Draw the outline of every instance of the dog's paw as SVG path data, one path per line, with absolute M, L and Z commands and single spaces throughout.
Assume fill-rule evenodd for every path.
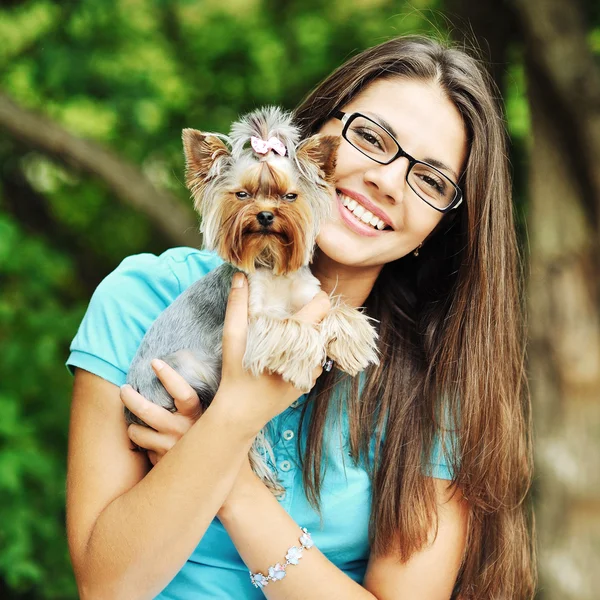
M 353 376 L 362 371 L 371 364 L 379 364 L 379 360 L 377 344 L 378 335 L 371 323 L 371 319 L 360 311 L 344 304 L 338 304 L 328 315 L 321 324 L 321 331 L 325 344 L 328 357 L 335 361 L 337 368 Z
M 248 336 L 246 351 L 244 358 L 244 367 L 256 376 L 265 371 L 281 374 L 285 380 L 290 382 L 304 391 L 308 391 L 312 386 L 312 374 L 315 368 L 322 363 L 325 357 L 325 349 L 320 331 L 311 325 L 292 318 L 286 319 L 271 319 L 267 317 L 259 317 L 251 321 Z
M 324 359 L 324 352 L 322 349 L 319 353 L 311 356 L 299 357 L 295 360 L 280 367 L 276 372 L 280 374 L 284 380 L 290 382 L 295 387 L 303 393 L 308 393 L 312 388 L 314 384 L 313 374 L 316 368 L 322 364 Z

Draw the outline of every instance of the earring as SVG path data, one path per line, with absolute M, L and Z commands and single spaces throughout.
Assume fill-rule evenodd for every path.
M 413 251 L 413 255 L 416 257 L 420 256 L 419 255 L 419 250 L 422 246 L 423 245 L 422 243 Z

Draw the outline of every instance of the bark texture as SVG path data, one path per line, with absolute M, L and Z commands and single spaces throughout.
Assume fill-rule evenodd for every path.
M 536 493 L 541 597 L 545 600 L 591 600 L 597 598 L 600 588 L 600 396 L 600 167 L 600 75 L 587 45 L 581 6 L 577 1 L 545 0 L 515 0 L 514 4 L 521 21 L 526 51 L 528 93 L 532 118 L 533 141 L 529 160 L 530 238 L 529 311 L 530 332 L 529 368 L 536 432 Z
M 500 89 L 504 88 L 508 49 L 524 48 L 533 140 L 528 151 L 528 244 L 525 251 L 529 258 L 528 304 L 529 322 L 528 370 L 533 404 L 536 442 L 535 496 L 540 579 L 538 600 L 593 600 L 600 596 L 600 362 L 600 72 L 587 43 L 584 0 L 483 0 L 477 4 L 466 0 L 449 0 L 450 18 L 458 19 L 458 30 L 453 33 L 464 40 L 474 37 L 489 59 L 489 67 Z

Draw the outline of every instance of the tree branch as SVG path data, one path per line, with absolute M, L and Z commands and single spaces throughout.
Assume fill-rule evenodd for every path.
M 201 242 L 196 219 L 192 210 L 186 208 L 173 196 L 165 191 L 156 189 L 136 166 L 102 148 L 98 144 L 78 138 L 47 118 L 33 113 L 20 107 L 4 94 L 0 93 L 0 129 L 4 129 L 16 139 L 27 145 L 63 162 L 70 167 L 82 171 L 99 178 L 115 193 L 118 199 L 144 213 L 172 245 L 182 245 L 198 247 Z

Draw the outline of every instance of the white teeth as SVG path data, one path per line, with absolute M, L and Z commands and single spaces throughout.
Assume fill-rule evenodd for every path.
M 371 212 L 367 211 L 360 217 L 363 222 L 367 224 L 370 223 L 371 218 L 372 220 L 373 215 Z
M 386 226 L 385 222 L 369 211 L 368 211 L 356 201 L 347 197 L 341 193 L 338 194 L 342 200 L 343 205 L 359 219 L 366 224 L 368 224 L 379 230 L 383 230 Z
M 359 218 L 365 213 L 365 208 L 360 205 L 359 205 L 352 211 L 355 216 Z

